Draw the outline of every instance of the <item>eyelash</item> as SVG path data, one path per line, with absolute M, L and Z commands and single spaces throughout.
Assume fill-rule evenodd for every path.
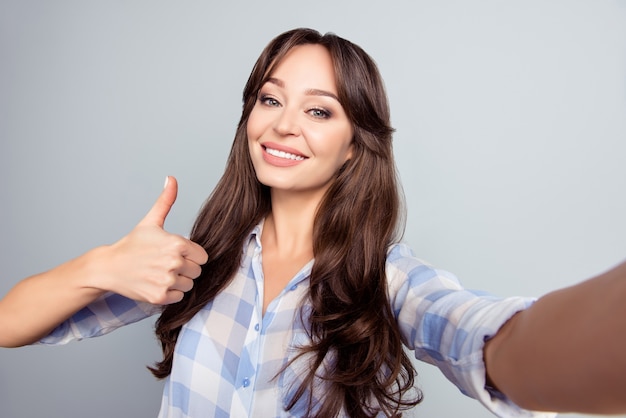
M 273 107 L 275 106 L 280 103 L 274 98 L 270 96 L 266 95 L 259 95 L 259 102 L 265 105 L 271 106 Z M 274 102 L 276 103 L 269 103 L 270 101 Z
M 326 109 L 319 107 L 313 107 L 306 112 L 315 118 L 322 119 L 329 119 L 332 115 L 332 113 Z M 261 104 L 272 107 L 280 106 L 280 102 L 273 97 L 268 95 L 261 94 L 258 99 Z
M 312 114 L 313 117 L 324 119 L 327 119 L 331 117 L 331 112 L 325 109 L 316 107 L 309 110 L 308 113 L 314 112 L 315 113 L 321 113 L 321 115 L 316 115 Z

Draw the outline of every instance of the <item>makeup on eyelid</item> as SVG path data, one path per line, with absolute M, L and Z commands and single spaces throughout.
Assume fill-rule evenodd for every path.
M 352 155 L 352 140 L 353 132 L 351 123 L 337 98 L 337 90 L 332 59 L 325 47 L 317 45 L 302 45 L 294 48 L 276 65 L 270 78 L 258 90 L 257 101 L 248 118 L 246 126 L 250 156 L 255 172 L 260 183 L 271 188 L 274 193 L 297 193 L 300 197 L 304 191 L 313 199 L 318 199 L 332 182 L 339 170 Z
M 333 112 L 325 106 L 317 105 L 313 105 L 308 107 L 304 106 L 305 112 L 309 114 L 315 118 L 322 119 L 329 119 L 333 116 Z M 276 98 L 273 95 L 261 92 L 258 96 L 258 101 L 262 104 L 269 107 L 277 107 L 282 106 L 282 103 Z M 311 93 L 310 95 L 314 96 L 329 97 L 336 98 L 332 93 L 320 94 Z M 320 90 L 307 90 L 307 92 L 323 92 Z

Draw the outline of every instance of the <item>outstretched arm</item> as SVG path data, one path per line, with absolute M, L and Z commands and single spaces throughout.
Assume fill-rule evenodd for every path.
M 532 306 L 512 317 L 486 345 L 484 352 L 488 378 L 490 383 L 520 406 L 529 410 L 607 414 L 626 413 L 626 262 L 599 276 L 571 287 L 552 292 L 541 298 Z
M 96 248 L 76 258 L 48 271 L 25 279 L 16 285 L 0 302 L 0 347 L 15 347 L 36 342 L 77 311 L 107 292 L 114 292 L 135 300 L 157 304 L 169 304 L 181 300 L 184 293 L 192 288 L 194 279 L 200 275 L 201 267 L 207 260 L 207 255 L 202 247 L 180 236 L 171 234 L 163 230 L 165 219 L 177 196 L 177 181 L 169 176 L 165 188 L 145 218 L 126 236 L 114 244 Z

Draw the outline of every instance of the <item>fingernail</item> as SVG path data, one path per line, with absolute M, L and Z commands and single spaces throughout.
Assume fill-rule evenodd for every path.
M 169 182 L 169 176 L 166 176 L 165 182 L 163 188 L 166 188 Z

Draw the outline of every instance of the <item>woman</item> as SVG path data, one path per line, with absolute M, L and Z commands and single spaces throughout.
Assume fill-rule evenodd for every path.
M 167 378 L 160 416 L 394 416 L 420 402 L 421 394 L 415 387 L 415 372 L 403 349 L 404 344 L 420 359 L 437 365 L 455 385 L 500 416 L 532 416 L 525 409 L 610 413 L 626 411 L 623 393 L 625 364 L 621 358 L 626 338 L 614 335 L 626 318 L 619 296 L 624 296 L 624 265 L 594 280 L 548 295 L 537 302 L 520 298 L 498 299 L 465 291 L 454 277 L 418 261 L 407 247 L 398 243 L 402 217 L 392 152 L 389 110 L 383 84 L 373 60 L 356 45 L 333 35 L 300 28 L 277 36 L 260 55 L 244 90 L 242 114 L 225 173 L 199 215 L 189 241 L 162 232 L 163 221 L 175 198 L 176 184 L 171 178 L 157 204 L 133 232 L 112 247 L 102 247 L 49 273 L 22 281 L 2 302 L 0 309 L 24 310 L 23 299 L 37 300 L 40 317 L 3 337 L 2 345 L 18 345 L 38 339 L 60 323 L 42 342 L 57 343 L 101 334 L 161 311 L 156 327 L 165 357 L 151 369 L 158 378 Z M 588 350 L 605 341 L 607 357 L 590 362 Z M 45 292 L 55 292 L 56 304 Z M 595 344 L 587 338 L 594 332 Z

